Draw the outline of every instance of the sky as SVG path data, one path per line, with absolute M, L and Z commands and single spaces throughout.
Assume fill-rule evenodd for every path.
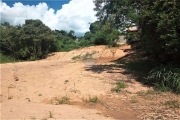
M 44 1 L 36 0 L 4 0 L 0 0 L 0 21 L 1 23 L 5 22 L 9 22 L 12 25 L 20 25 L 24 24 L 26 19 L 40 19 L 42 22 L 53 30 L 63 30 L 67 31 L 74 30 L 76 36 L 80 36 L 84 35 L 85 32 L 89 31 L 89 30 L 90 23 L 92 23 L 98 19 L 95 16 L 96 12 L 92 9 L 95 7 L 93 3 L 93 0 L 42 0 Z

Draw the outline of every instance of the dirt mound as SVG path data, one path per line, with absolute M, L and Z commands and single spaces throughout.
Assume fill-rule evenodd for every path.
M 129 45 L 125 45 L 123 46 L 110 48 L 106 46 L 100 45 L 102 46 L 93 46 L 80 49 L 73 50 L 69 52 L 56 52 L 49 54 L 49 56 L 45 59 L 50 60 L 57 60 L 66 61 L 74 59 L 81 59 L 85 60 L 90 58 L 91 59 L 101 60 L 102 59 L 113 60 L 121 57 L 125 55 L 127 53 L 123 51 L 125 50 L 123 49 L 130 49 L 130 46 Z

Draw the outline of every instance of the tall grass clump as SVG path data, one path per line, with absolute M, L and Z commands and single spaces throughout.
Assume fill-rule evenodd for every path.
M 156 89 L 164 91 L 172 91 L 179 94 L 180 92 L 180 68 L 172 65 L 161 65 L 161 66 L 153 68 L 149 73 L 149 76 L 147 78 L 148 82 L 153 82 L 154 84 L 155 89 Z

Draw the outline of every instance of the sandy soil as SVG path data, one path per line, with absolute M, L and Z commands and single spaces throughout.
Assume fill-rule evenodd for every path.
M 141 84 L 134 79 L 129 82 L 129 77 L 124 73 L 125 69 L 121 67 L 117 67 L 112 61 L 125 56 L 129 52 L 124 52 L 125 49 L 130 49 L 130 46 L 125 45 L 117 48 L 108 48 L 104 46 L 99 46 L 91 47 L 75 50 L 68 52 L 54 53 L 49 55 L 46 59 L 37 61 L 1 64 L 1 93 L 0 97 L 1 107 L 1 117 L 3 120 L 12 119 L 12 120 L 19 119 L 39 119 L 43 120 L 50 119 L 112 119 L 133 120 L 145 118 L 149 113 L 147 104 L 145 105 L 144 99 L 137 97 L 137 91 L 146 91 L 151 89 Z M 111 89 L 116 85 L 112 84 L 120 80 L 127 83 L 128 87 L 119 93 L 112 92 Z M 133 96 L 136 96 L 138 101 L 142 101 L 143 106 L 140 107 L 140 103 L 131 102 Z M 67 103 L 60 104 L 59 101 L 63 98 L 68 98 Z M 98 98 L 97 103 L 91 102 L 89 100 L 96 97 Z M 174 117 L 178 117 L 178 113 L 174 113 Z M 139 109 L 144 106 L 148 109 Z M 110 70 L 108 66 L 112 66 Z

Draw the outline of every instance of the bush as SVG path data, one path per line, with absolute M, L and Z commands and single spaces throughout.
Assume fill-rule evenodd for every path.
M 0 54 L 0 63 L 4 63 L 17 62 L 18 60 L 11 56 L 3 55 L 1 52 Z
M 148 81 L 150 82 L 154 81 L 153 82 L 155 86 L 153 86 L 157 89 L 164 91 L 169 91 L 171 90 L 176 93 L 180 93 L 180 68 L 176 67 L 177 66 L 167 65 L 161 65 L 161 66 L 153 68 L 150 72 L 149 76 L 147 78 Z

